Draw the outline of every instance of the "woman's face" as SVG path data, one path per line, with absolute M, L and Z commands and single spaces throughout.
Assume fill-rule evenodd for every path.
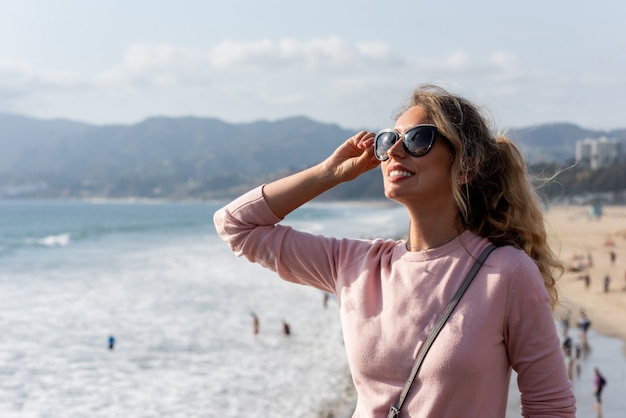
M 441 209 L 441 205 L 454 204 L 450 182 L 452 158 L 451 150 L 445 139 L 438 137 L 430 151 L 421 157 L 413 157 L 405 151 L 401 141 L 396 142 L 389 151 L 389 159 L 381 163 L 386 197 L 402 204 L 407 207 L 431 207 L 436 210 Z M 416 125 L 431 124 L 423 108 L 416 106 L 409 109 L 400 116 L 393 129 L 402 134 Z

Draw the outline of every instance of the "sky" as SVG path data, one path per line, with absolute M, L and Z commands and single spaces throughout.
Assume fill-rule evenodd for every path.
M 611 0 L 438 1 L 270 0 L 0 0 L 0 112 L 47 119 L 60 118 L 97 124 L 133 124 L 153 116 L 186 116 L 213 117 L 234 123 L 302 116 L 352 129 L 377 129 L 393 126 L 393 117 L 417 85 L 431 82 L 468 98 L 487 109 L 498 128 L 521 128 L 556 122 L 570 122 L 586 128 L 607 130 L 626 128 L 626 0 Z

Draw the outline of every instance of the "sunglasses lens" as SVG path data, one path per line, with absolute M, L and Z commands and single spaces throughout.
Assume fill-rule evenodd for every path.
M 436 134 L 436 130 L 429 127 L 417 127 L 410 130 L 405 134 L 404 143 L 406 149 L 408 153 L 416 157 L 423 156 L 429 151 L 433 144 Z
M 385 131 L 378 134 L 375 140 L 375 147 L 374 149 L 376 158 L 382 161 L 389 159 L 388 151 L 395 143 L 399 139 L 399 135 L 393 131 Z

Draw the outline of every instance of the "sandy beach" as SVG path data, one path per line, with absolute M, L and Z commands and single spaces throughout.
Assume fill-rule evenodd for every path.
M 593 329 L 600 334 L 621 339 L 626 342 L 626 328 L 624 321 L 626 314 L 626 207 L 604 207 L 602 217 L 596 218 L 589 216 L 589 208 L 584 206 L 554 206 L 547 211 L 548 228 L 555 249 L 566 264 L 567 271 L 558 282 L 560 304 L 556 316 L 561 317 L 570 311 L 573 327 L 578 322 L 580 309 L 584 309 L 591 321 Z M 608 293 L 604 288 L 605 276 L 609 276 Z M 588 287 L 584 278 L 588 273 L 590 279 Z M 611 252 L 615 253 L 615 260 L 611 261 Z

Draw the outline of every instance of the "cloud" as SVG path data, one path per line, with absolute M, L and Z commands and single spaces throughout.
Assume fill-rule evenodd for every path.
M 504 51 L 494 51 L 485 55 L 473 54 L 467 51 L 461 50 L 456 50 L 441 56 L 419 57 L 411 63 L 411 69 L 427 76 L 435 76 L 440 75 L 450 77 L 459 77 L 457 76 L 480 78 L 488 78 L 494 81 L 503 81 L 512 80 L 519 76 L 522 71 L 520 61 L 516 55 L 512 53 Z
M 4 58 L 0 57 L 0 71 L 1 79 L 3 84 L 22 84 L 28 81 L 32 76 L 32 69 L 26 62 L 9 58 Z
M 330 37 L 303 41 L 291 38 L 274 41 L 268 39 L 250 42 L 237 42 L 226 40 L 215 46 L 211 51 L 211 61 L 215 68 L 224 70 L 241 71 L 276 70 L 295 69 L 309 72 L 340 71 L 349 71 L 369 66 L 384 67 L 403 64 L 403 60 L 398 56 L 394 54 L 389 46 L 381 42 L 359 43 L 352 46 L 337 36 Z
M 88 74 L 62 69 L 36 68 L 25 62 L 8 58 L 0 59 L 0 90 L 14 93 L 7 97 L 7 101 L 19 91 L 22 95 L 36 95 L 44 91 L 56 90 L 61 94 L 82 90 L 92 92 L 105 91 L 107 95 L 135 93 L 152 89 L 183 89 L 189 91 L 208 91 L 217 94 L 244 96 L 243 91 L 257 91 L 259 98 L 264 97 L 270 102 L 286 103 L 304 99 L 304 88 L 312 83 L 331 84 L 336 77 L 352 77 L 356 79 L 366 74 L 405 67 L 405 61 L 384 42 L 369 42 L 349 43 L 335 35 L 324 38 L 301 40 L 292 38 L 258 40 L 247 42 L 224 41 L 205 49 L 166 44 L 134 43 L 125 50 L 121 61 L 94 73 Z M 291 81 L 295 84 L 297 92 L 287 84 Z
M 514 55 L 496 51 L 487 57 L 477 57 L 464 50 L 457 50 L 443 56 L 421 57 L 409 63 L 384 42 L 372 41 L 351 44 L 336 36 L 306 40 L 288 38 L 273 40 L 268 39 L 243 42 L 225 40 L 210 48 L 204 49 L 164 44 L 135 43 L 129 46 L 124 53 L 122 61 L 92 74 L 83 74 L 61 69 L 35 68 L 24 62 L 10 59 L 0 59 L 0 84 L 26 89 L 37 87 L 49 89 L 64 89 L 79 88 L 86 89 L 202 88 L 226 82 L 252 82 L 259 81 L 266 82 L 273 77 L 279 81 L 320 77 L 327 77 L 329 81 L 349 78 L 360 79 L 385 78 L 392 74 L 415 77 L 416 73 L 423 79 L 450 75 L 481 76 L 489 74 L 501 81 L 511 78 L 517 74 L 518 61 Z
M 36 91 L 40 89 L 46 90 L 51 89 L 70 89 L 86 85 L 90 82 L 88 77 L 76 72 L 68 70 L 44 68 L 37 68 L 32 66 L 24 61 L 0 57 L 0 88 L 4 90 L 8 89 L 25 94 Z
M 246 73 L 262 71 L 272 71 L 283 72 L 296 70 L 309 73 L 326 72 L 347 72 L 367 68 L 385 68 L 404 65 L 404 60 L 395 54 L 388 45 L 382 42 L 367 42 L 349 44 L 337 36 L 307 40 L 288 38 L 277 40 L 268 39 L 245 42 L 225 40 L 208 49 L 189 48 L 165 44 L 153 44 L 137 43 L 128 47 L 124 55 L 123 66 L 132 78 L 144 77 L 158 80 L 168 73 L 170 81 L 181 80 L 191 77 L 196 80 L 201 73 L 206 78 L 215 73 Z
M 147 75 L 171 74 L 176 75 L 187 75 L 201 72 L 206 69 L 209 63 L 209 58 L 207 52 L 199 49 L 163 44 L 148 44 L 138 43 L 128 47 L 125 53 L 123 64 L 129 75 L 135 77 L 139 77 Z
M 118 61 L 93 73 L 78 72 L 68 68 L 37 67 L 21 60 L 0 57 L 0 110 L 49 116 L 82 117 L 91 120 L 133 119 L 154 114 L 207 114 L 227 118 L 277 117 L 284 114 L 306 114 L 312 117 L 321 116 L 327 120 L 343 119 L 343 123 L 357 124 L 367 115 L 388 114 L 415 85 L 424 82 L 435 82 L 501 109 L 520 107 L 522 102 L 531 104 L 512 113 L 517 118 L 527 118 L 539 96 L 558 103 L 556 112 L 563 114 L 562 108 L 584 92 L 599 97 L 624 88 L 624 80 L 617 68 L 602 66 L 583 70 L 563 63 L 563 69 L 547 67 L 530 56 L 518 55 L 506 50 L 476 52 L 460 49 L 435 54 L 398 52 L 389 44 L 377 41 L 351 42 L 337 36 L 308 39 L 283 38 L 248 41 L 225 40 L 204 49 L 168 44 L 135 43 L 127 47 Z M 547 116 L 539 113 L 535 119 Z
M 473 63 L 469 53 L 461 50 L 457 50 L 443 56 L 420 56 L 412 61 L 410 65 L 411 69 L 423 74 L 444 73 L 450 74 L 455 73 L 459 73 L 472 69 Z

